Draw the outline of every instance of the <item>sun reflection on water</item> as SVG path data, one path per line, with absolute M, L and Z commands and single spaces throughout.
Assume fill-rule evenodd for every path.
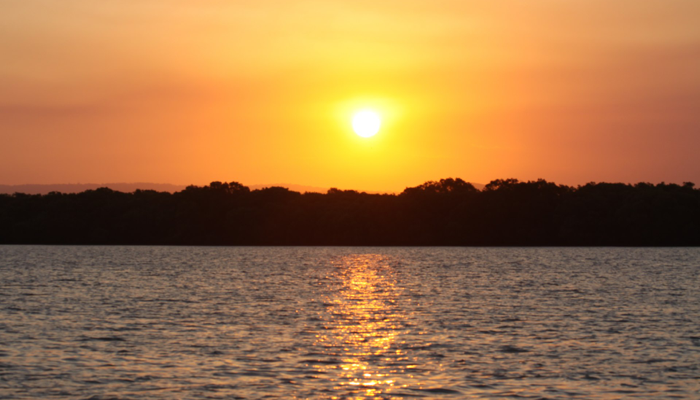
M 326 305 L 323 328 L 316 336 L 315 346 L 326 355 L 337 358 L 340 362 L 336 365 L 324 364 L 315 366 L 319 373 L 332 378 L 337 382 L 335 390 L 352 392 L 356 399 L 390 395 L 393 390 L 401 387 L 400 377 L 410 366 L 400 346 L 399 336 L 406 329 L 403 322 L 406 316 L 401 314 L 397 303 L 402 292 L 396 281 L 396 272 L 388 258 L 378 255 L 354 255 L 341 258 L 335 262 L 335 267 L 328 279 L 338 283 L 338 290 L 325 300 Z

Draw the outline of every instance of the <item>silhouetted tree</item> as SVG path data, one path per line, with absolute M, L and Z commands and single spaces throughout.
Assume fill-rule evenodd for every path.
M 192 186 L 174 194 L 147 190 L 124 193 L 102 188 L 75 194 L 52 192 L 46 195 L 0 195 L 0 243 L 226 245 L 609 245 L 700 245 L 700 192 L 691 181 L 681 185 L 640 183 L 633 185 L 614 183 L 591 183 L 574 188 L 541 180 L 523 182 L 513 179 L 493 180 L 481 192 L 460 178 L 448 178 L 408 188 L 398 195 L 364 193 L 350 190 L 329 189 L 326 194 L 314 193 L 301 194 L 278 186 L 253 191 L 238 182 L 214 182 L 204 187 Z

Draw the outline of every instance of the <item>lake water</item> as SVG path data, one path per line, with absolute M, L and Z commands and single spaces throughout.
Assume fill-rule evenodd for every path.
M 358 399 L 563 398 L 608 399 L 625 398 L 700 398 L 700 248 L 631 249 L 621 248 L 325 248 L 0 246 L 0 399 L 74 398 L 95 399 L 155 398 L 202 399 Z

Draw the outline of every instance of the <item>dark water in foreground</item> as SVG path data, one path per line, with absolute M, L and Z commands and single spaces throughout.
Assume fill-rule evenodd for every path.
M 349 398 L 550 398 L 575 397 L 590 399 L 641 398 L 700 398 L 700 249 L 470 248 L 256 248 L 0 246 L 0 398 L 74 398 L 97 399 L 148 398 L 305 398 L 316 399 Z

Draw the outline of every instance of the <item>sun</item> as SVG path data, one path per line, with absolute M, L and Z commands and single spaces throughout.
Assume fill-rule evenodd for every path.
M 378 114 L 371 110 L 363 110 L 358 112 L 353 116 L 352 123 L 353 129 L 357 135 L 367 138 L 375 135 L 379 131 L 381 124 L 381 120 Z

